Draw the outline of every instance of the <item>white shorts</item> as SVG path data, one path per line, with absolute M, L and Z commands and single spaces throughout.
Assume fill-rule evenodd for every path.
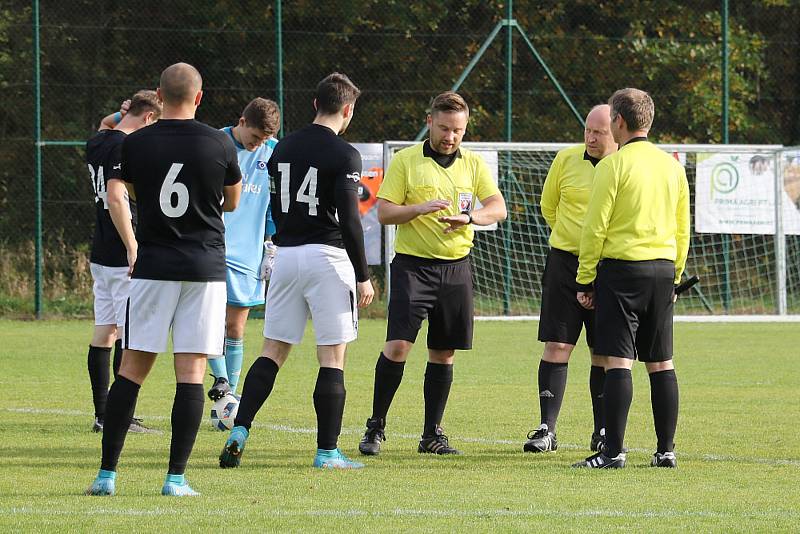
M 121 329 L 124 324 L 126 303 L 128 298 L 130 279 L 128 275 L 128 267 L 109 267 L 90 262 L 90 271 L 93 279 L 94 311 L 95 325 L 116 325 Z
M 307 320 L 310 314 L 315 332 L 317 345 L 335 345 L 352 341 L 356 338 L 358 324 L 355 273 L 345 250 L 332 246 L 311 244 L 294 247 L 278 247 L 268 289 L 265 316 L 264 337 L 292 344 L 299 344 L 302 340 Z
M 223 354 L 225 322 L 226 286 L 224 281 L 214 282 L 191 282 L 132 279 L 123 340 L 123 348 L 161 354 L 167 350 L 170 327 L 172 331 L 173 353 Z

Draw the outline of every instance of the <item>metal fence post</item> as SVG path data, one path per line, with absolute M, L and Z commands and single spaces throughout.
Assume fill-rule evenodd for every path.
M 275 39 L 276 53 L 276 94 L 277 102 L 280 112 L 279 128 L 278 133 L 278 138 L 282 137 L 284 121 L 284 106 L 283 83 L 283 57 L 282 34 L 282 0 L 276 0 L 275 5 L 275 21 L 276 35 Z
M 776 286 L 776 310 L 779 315 L 787 315 L 787 275 L 786 252 L 786 241 L 783 220 L 783 181 L 784 171 L 783 167 L 785 159 L 783 156 L 783 151 L 776 151 L 773 155 L 773 166 L 775 173 L 774 189 L 775 201 L 775 218 L 776 222 L 775 233 Z
M 42 211 L 42 155 L 41 132 L 41 84 L 40 61 L 40 39 L 39 0 L 34 0 L 33 7 L 34 97 L 35 101 L 34 110 L 35 165 L 35 301 L 34 305 L 36 319 L 42 319 L 42 262 L 42 234 L 43 230 Z

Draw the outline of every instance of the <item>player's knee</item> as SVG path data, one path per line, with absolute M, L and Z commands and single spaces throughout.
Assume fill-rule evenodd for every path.
M 665 360 L 667 361 L 653 362 L 645 362 L 647 372 L 651 374 L 657 372 L 670 370 L 674 369 L 673 360 Z
M 413 346 L 413 343 L 403 340 L 393 340 L 386 342 L 384 349 L 384 356 L 391 361 L 400 362 L 405 362 Z
M 448 365 L 453 363 L 455 352 L 454 350 L 435 350 L 429 349 L 429 361 L 433 363 L 442 364 Z
M 236 321 L 226 321 L 226 337 L 234 339 L 242 339 L 244 336 L 244 324 Z
M 574 346 L 570 344 L 557 342 L 546 342 L 542 358 L 545 361 L 553 363 L 566 363 L 569 359 Z

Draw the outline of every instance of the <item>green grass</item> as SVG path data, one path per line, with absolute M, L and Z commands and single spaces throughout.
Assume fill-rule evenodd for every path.
M 259 415 L 240 469 L 221 471 L 216 459 L 226 436 L 203 425 L 186 475 L 202 496 L 195 499 L 168 499 L 158 495 L 166 468 L 169 444 L 169 415 L 174 388 L 170 356 L 164 354 L 141 391 L 137 413 L 164 435 L 129 435 L 121 460 L 115 498 L 83 497 L 99 466 L 100 436 L 89 432 L 92 408 L 86 368 L 86 347 L 92 327 L 88 321 L 20 322 L 0 320 L 0 355 L 5 393 L 0 401 L 0 531 L 220 531 L 251 532 L 276 531 L 609 531 L 792 531 L 800 525 L 800 449 L 797 430 L 800 413 L 796 326 L 771 324 L 676 324 L 676 361 L 681 389 L 681 413 L 677 438 L 678 470 L 658 470 L 646 467 L 654 447 L 647 378 L 640 364 L 634 370 L 635 395 L 626 437 L 628 468 L 614 472 L 574 470 L 568 466 L 586 455 L 591 429 L 587 349 L 580 345 L 570 366 L 569 384 L 558 428 L 560 450 L 554 454 L 535 456 L 521 453 L 525 435 L 539 419 L 534 377 L 542 344 L 535 341 L 536 323 L 476 323 L 475 350 L 458 355 L 453 389 L 444 424 L 453 444 L 466 453 L 458 458 L 419 456 L 415 449 L 422 422 L 422 385 L 425 358 L 421 347 L 414 350 L 390 415 L 382 456 L 366 459 L 366 469 L 352 472 L 321 472 L 311 468 L 315 421 L 311 398 L 317 368 L 310 341 L 297 348 L 279 375 L 275 390 Z M 341 447 L 353 457 L 363 424 L 370 411 L 373 368 L 384 334 L 384 321 L 362 321 L 360 340 L 351 347 L 346 375 L 348 393 Z M 261 321 L 248 322 L 246 367 L 259 349 Z

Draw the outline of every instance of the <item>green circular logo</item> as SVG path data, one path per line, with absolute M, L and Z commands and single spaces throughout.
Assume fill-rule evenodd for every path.
M 739 182 L 739 175 L 736 168 L 732 163 L 724 162 L 714 166 L 711 176 L 712 186 L 714 190 L 723 193 L 730 193 L 735 190 Z

